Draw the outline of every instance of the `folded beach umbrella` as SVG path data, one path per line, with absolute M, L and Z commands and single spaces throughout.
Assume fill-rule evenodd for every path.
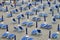
M 4 21 L 3 14 L 1 18 L 0 17 L 0 22 Z
M 57 29 L 57 31 L 60 31 L 60 24 L 58 24 Z

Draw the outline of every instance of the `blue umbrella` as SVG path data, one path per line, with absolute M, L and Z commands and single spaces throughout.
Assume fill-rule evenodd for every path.
M 59 13 L 59 5 L 57 4 L 56 3 L 55 8 L 57 8 L 57 12 Z
M 50 8 L 51 4 L 48 0 L 48 4 Z
M 27 3 L 27 7 L 30 9 L 32 5 L 30 2 L 28 5 Z
M 52 12 L 52 16 L 54 16 L 54 12 L 52 8 L 51 7 L 50 12 Z

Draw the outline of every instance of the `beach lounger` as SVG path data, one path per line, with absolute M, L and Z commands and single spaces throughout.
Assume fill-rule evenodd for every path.
M 52 25 L 46 24 L 44 24 L 44 23 L 39 26 L 42 28 L 47 29 L 51 29 L 52 27 Z
M 15 35 L 16 34 L 9 34 L 7 38 L 9 39 L 13 39 Z
M 2 34 L 3 39 L 4 38 L 7 38 L 9 34 L 10 33 L 5 32 L 7 33 Z
M 32 30 L 31 34 L 34 35 L 36 35 L 41 34 L 41 30 L 35 29 L 33 30 Z
M 32 20 L 35 21 L 41 21 L 41 19 L 37 17 L 33 17 Z

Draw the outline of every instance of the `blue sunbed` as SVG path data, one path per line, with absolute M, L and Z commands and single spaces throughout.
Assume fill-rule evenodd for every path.
M 16 34 L 9 34 L 8 37 L 8 39 L 13 39 L 15 35 Z
M 31 34 L 33 35 L 37 35 L 41 33 L 41 30 L 35 29 L 33 30 L 32 30 Z
M 52 25 L 46 24 L 44 24 L 44 23 L 39 26 L 42 28 L 47 29 L 51 29 L 52 27 Z
M 35 14 L 32 12 L 26 12 L 26 15 L 30 15 L 30 16 Z
M 3 38 L 7 38 L 9 34 L 9 32 L 8 34 L 7 32 L 2 35 Z
M 33 17 L 32 20 L 35 21 L 41 21 L 41 19 L 36 17 Z

